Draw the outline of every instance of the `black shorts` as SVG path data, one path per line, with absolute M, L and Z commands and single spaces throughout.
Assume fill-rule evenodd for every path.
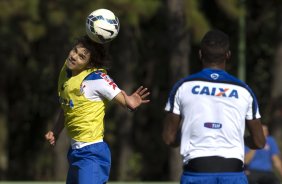
M 238 159 L 234 158 L 225 158 L 217 156 L 212 156 L 208 157 L 201 157 L 189 160 L 188 164 L 186 165 L 184 165 L 183 169 L 184 171 L 193 172 L 205 172 L 210 173 L 229 172 L 242 172 L 244 167 L 244 165 L 242 161 Z

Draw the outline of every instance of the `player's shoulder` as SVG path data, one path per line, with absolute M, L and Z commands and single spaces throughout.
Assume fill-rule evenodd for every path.
M 251 91 L 250 87 L 247 84 L 236 77 L 230 74 L 224 70 L 218 69 L 205 68 L 200 71 L 196 73 L 191 74 L 179 80 L 174 84 L 173 89 L 176 89 L 180 87 L 184 84 L 188 84 L 191 82 L 195 82 L 210 83 L 208 84 L 214 83 L 229 84 L 239 86 L 248 90 L 249 91 Z
M 236 77 L 224 70 L 219 69 L 215 69 L 205 68 L 207 69 L 203 69 L 202 71 L 195 75 L 196 76 L 198 75 L 200 79 L 201 80 L 209 82 L 217 83 L 228 84 L 239 86 L 247 89 L 250 90 L 249 86 L 244 82 L 238 78 Z
M 98 71 L 94 71 L 85 77 L 84 81 L 96 80 L 103 79 L 110 79 L 110 78 L 104 70 L 96 70 Z
M 84 82 L 89 84 L 93 84 L 92 86 L 96 89 L 111 89 L 115 90 L 119 88 L 118 87 L 113 80 L 106 72 L 107 71 L 102 70 L 98 70 L 91 73 L 87 76 L 85 77 Z
M 174 88 L 176 88 L 181 86 L 185 83 L 188 84 L 186 83 L 197 81 L 208 82 L 212 82 L 220 79 L 222 75 L 222 73 L 220 73 L 220 70 L 218 70 L 215 72 L 213 72 L 209 69 L 204 69 L 200 71 L 192 74 L 188 75 L 187 76 L 182 78 L 175 83 Z

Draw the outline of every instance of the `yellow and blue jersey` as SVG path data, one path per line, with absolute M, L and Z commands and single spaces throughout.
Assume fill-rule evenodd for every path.
M 85 70 L 75 76 L 71 76 L 71 71 L 64 65 L 60 73 L 59 77 L 58 86 L 58 90 L 59 100 L 64 111 L 65 121 L 65 126 L 67 130 L 68 135 L 75 141 L 88 143 L 95 142 L 103 140 L 104 134 L 104 119 L 106 103 L 114 98 L 120 91 L 120 90 L 110 77 L 106 74 L 104 70 L 94 69 L 96 68 Z

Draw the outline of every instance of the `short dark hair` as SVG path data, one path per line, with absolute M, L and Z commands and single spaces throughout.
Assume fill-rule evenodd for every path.
M 78 38 L 77 39 L 75 43 L 75 45 L 82 44 L 90 53 L 90 64 L 92 67 L 99 68 L 107 69 L 109 64 L 109 56 L 106 48 L 104 44 L 100 44 L 93 41 L 86 35 L 85 35 Z
M 203 38 L 201 42 L 201 47 L 202 61 L 208 63 L 219 63 L 224 62 L 226 58 L 226 54 L 229 50 L 229 39 L 228 35 L 223 32 L 219 30 L 212 30 L 208 32 L 207 32 Z

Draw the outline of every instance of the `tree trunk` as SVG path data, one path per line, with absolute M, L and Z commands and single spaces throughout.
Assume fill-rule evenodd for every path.
M 282 43 L 280 43 L 277 49 L 276 53 L 275 62 L 273 70 L 273 77 L 272 92 L 271 96 L 272 100 L 271 107 L 271 116 L 269 124 L 270 124 L 270 130 L 273 135 L 277 140 L 282 140 L 282 133 L 281 128 L 282 130 L 282 123 L 281 125 L 282 119 L 282 84 L 281 86 L 282 80 L 282 53 Z M 280 146 L 281 149 L 282 147 L 282 142 L 278 141 Z M 282 37 L 282 33 L 281 31 L 281 35 Z
M 282 6 L 280 5 L 278 13 L 280 14 L 279 17 L 279 23 L 280 23 L 279 27 L 279 31 L 277 36 L 279 39 L 275 56 L 275 61 L 273 67 L 273 81 L 271 91 L 272 92 L 271 96 L 272 100 L 271 107 L 271 119 L 269 123 L 270 125 L 270 130 L 271 132 L 278 142 L 280 149 L 282 148 L 282 141 L 281 143 L 282 137 L 282 133 L 281 128 L 282 130 L 282 123 L 281 125 L 282 119 L 282 84 L 281 86 L 282 80 L 282 29 L 282 16 L 281 9 L 282 11 Z
M 116 48 L 118 51 L 118 57 L 114 58 L 114 67 L 113 71 L 115 74 L 114 78 L 118 86 L 122 89 L 129 95 L 135 90 L 134 71 L 136 69 L 137 57 L 137 46 L 135 42 L 134 33 L 134 29 L 129 26 L 124 25 L 123 32 L 119 36 L 127 43 L 123 43 Z M 117 165 L 113 166 L 113 168 L 116 168 L 117 180 L 122 181 L 128 181 L 134 179 L 134 168 L 131 168 L 129 163 L 133 156 L 132 142 L 133 124 L 133 114 L 120 107 L 117 107 L 116 112 L 117 114 L 114 118 L 114 123 L 118 125 L 116 125 L 118 133 L 117 138 L 118 150 L 118 159 L 115 154 L 112 159 L 117 159 Z M 115 162 L 115 160 L 112 161 Z
M 170 73 L 169 82 L 171 86 L 178 80 L 188 74 L 188 58 L 190 49 L 189 44 L 189 35 L 185 27 L 184 4 L 184 0 L 167 0 L 168 16 L 168 24 L 169 24 L 167 36 L 168 36 L 168 42 L 170 46 L 170 53 L 169 64 L 170 70 L 169 68 Z M 181 160 L 179 148 L 171 149 L 169 161 L 170 165 L 170 177 L 169 175 L 170 180 L 176 181 L 180 178 L 182 171 L 182 160 Z
M 7 102 L 5 99 L 5 97 L 0 94 L 0 99 L 1 103 L 0 110 L 0 151 L 1 149 L 0 156 L 0 180 L 5 180 L 6 178 L 6 172 L 8 167 L 8 163 L 7 146 L 8 137 L 7 117 Z
M 68 170 L 68 163 L 67 156 L 68 150 L 70 146 L 70 142 L 69 138 L 66 133 L 66 132 L 65 128 L 61 133 L 59 140 L 58 140 L 54 150 L 54 179 L 57 180 L 66 180 L 66 178 Z
M 54 160 L 54 165 L 53 169 L 54 177 L 55 180 L 66 180 L 66 178 L 68 170 L 68 166 L 67 153 L 70 146 L 70 138 L 68 137 L 65 129 L 64 128 L 60 135 L 58 141 L 57 139 L 56 145 L 54 148 L 53 156 Z M 49 124 L 53 124 L 59 116 L 60 110 L 58 110 L 56 114 L 56 118 L 52 118 L 55 120 Z
M 276 98 L 280 97 L 282 94 L 282 84 L 281 86 L 282 80 L 282 47 L 282 39 L 280 44 L 279 44 L 277 49 L 276 52 L 275 62 L 273 68 L 273 77 L 272 92 L 271 96 L 275 99 Z M 282 36 L 282 31 L 281 33 L 281 38 Z

